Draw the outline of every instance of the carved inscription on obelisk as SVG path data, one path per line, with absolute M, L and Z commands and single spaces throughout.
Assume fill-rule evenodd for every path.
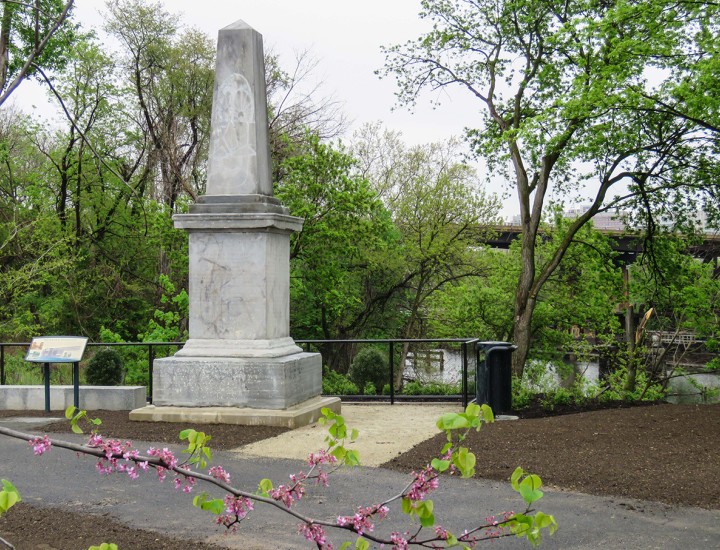
M 263 195 L 272 196 L 268 135 L 267 130 L 267 106 L 262 37 L 259 33 L 243 22 L 239 21 L 222 29 L 219 33 L 212 115 L 207 189 L 206 194 L 212 196 Z

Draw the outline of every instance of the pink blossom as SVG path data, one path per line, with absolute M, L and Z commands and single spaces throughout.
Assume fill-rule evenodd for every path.
M 336 523 L 340 526 L 351 526 L 354 531 L 360 535 L 367 532 L 372 532 L 374 529 L 374 525 L 371 520 L 373 516 L 377 515 L 379 519 L 384 519 L 390 510 L 385 506 L 380 506 L 376 505 L 368 507 L 358 507 L 357 513 L 352 516 L 337 516 Z
M 237 530 L 237 524 L 245 518 L 249 512 L 253 510 L 253 504 L 251 500 L 245 497 L 238 497 L 228 494 L 225 498 L 224 502 L 226 507 L 225 512 L 216 519 L 216 524 L 224 526 L 234 532 Z
M 210 468 L 208 473 L 214 478 L 218 480 L 222 481 L 226 483 L 230 483 L 230 474 L 221 467 L 223 466 L 216 466 L 211 468 Z
M 325 464 L 336 464 L 338 459 L 334 455 L 328 454 L 326 450 L 321 450 L 317 453 L 310 453 L 308 457 L 308 465 L 312 466 L 316 465 Z
M 303 535 L 306 540 L 313 542 L 322 550 L 332 550 L 332 544 L 327 542 L 325 530 L 321 526 L 313 523 L 304 523 L 298 525 L 298 533 Z
M 47 435 L 42 438 L 36 437 L 32 440 L 28 441 L 29 445 L 33 447 L 33 451 L 35 455 L 41 455 L 46 452 L 49 451 L 52 445 Z
M 393 550 L 408 550 L 408 543 L 406 539 L 402 537 L 399 533 L 395 532 L 391 534 L 391 541 L 394 543 Z
M 406 495 L 411 501 L 417 501 L 424 500 L 429 493 L 438 488 L 439 483 L 436 472 L 429 466 L 419 473 L 413 472 L 412 474 L 415 478 Z
M 161 450 L 153 448 L 148 449 L 148 456 L 153 456 L 159 459 L 169 469 L 174 469 L 177 465 L 177 460 L 172 453 L 168 448 L 164 448 Z

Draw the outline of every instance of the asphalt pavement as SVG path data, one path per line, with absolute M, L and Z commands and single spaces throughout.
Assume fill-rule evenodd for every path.
M 0 436 L 0 477 L 12 480 L 28 504 L 109 515 L 129 526 L 196 538 L 235 549 L 252 550 L 289 550 L 312 548 L 297 532 L 297 520 L 280 511 L 260 505 L 243 523 L 237 534 L 229 535 L 213 523 L 214 517 L 192 506 L 192 496 L 174 490 L 171 482 L 159 483 L 152 471 L 133 482 L 122 474 L 98 475 L 94 459 L 57 449 L 36 458 L 26 442 Z M 617 497 L 606 498 L 547 488 L 537 508 L 555 516 L 560 528 L 554 536 L 544 538 L 541 548 L 554 549 L 720 549 L 720 512 Z M 329 488 L 313 486 L 296 510 L 314 517 L 331 520 L 339 515 L 352 515 L 357 507 L 374 504 L 402 491 L 408 480 L 408 475 L 376 467 L 357 467 L 339 471 L 331 477 Z M 446 476 L 433 496 L 436 520 L 452 532 L 460 532 L 481 522 L 488 516 L 510 510 L 522 510 L 522 501 L 506 482 L 458 479 Z M 304 462 L 296 459 L 260 457 L 229 451 L 216 453 L 214 463 L 222 465 L 231 473 L 233 485 L 253 492 L 261 478 L 271 478 L 276 485 L 287 481 L 288 475 L 307 468 Z M 396 506 L 392 506 L 390 516 L 376 527 L 380 533 L 408 530 L 408 520 Z M 529 548 L 527 541 L 511 538 L 491 542 L 492 549 Z M 31 424 L 2 424 L 25 432 L 35 428 Z M 346 538 L 335 532 L 330 538 L 336 548 Z M 142 453 L 153 444 L 135 442 Z M 80 438 L 70 435 L 64 439 L 80 442 Z M 383 423 L 396 417 L 384 414 Z M 207 489 L 214 496 L 223 497 L 213 489 Z M 380 431 L 393 433 L 391 425 Z

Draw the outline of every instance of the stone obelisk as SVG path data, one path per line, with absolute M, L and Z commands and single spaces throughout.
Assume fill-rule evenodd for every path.
M 189 340 L 175 356 L 154 361 L 153 406 L 131 412 L 131 419 L 178 420 L 277 425 L 295 427 L 316 420 L 322 407 L 339 410 L 339 399 L 321 399 L 322 374 L 320 354 L 303 352 L 289 335 L 289 261 L 291 233 L 302 229 L 302 219 L 290 216 L 287 209 L 273 197 L 268 136 L 267 109 L 262 36 L 241 20 L 219 31 L 206 193 L 187 213 L 174 216 L 175 226 L 189 233 Z

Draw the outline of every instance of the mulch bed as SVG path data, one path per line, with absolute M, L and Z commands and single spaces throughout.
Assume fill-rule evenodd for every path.
M 658 501 L 720 510 L 720 405 L 667 405 L 631 406 L 619 403 L 590 405 L 601 410 L 579 413 L 577 407 L 558 407 L 551 414 L 535 406 L 523 413 L 527 417 L 518 421 L 496 422 L 468 435 L 465 443 L 477 456 L 477 477 L 507 481 L 516 465 L 539 475 L 547 486 L 593 494 L 617 496 Z M 96 539 L 98 533 L 118 544 L 120 549 L 171 550 L 214 547 L 190 541 L 179 541 L 160 534 L 128 528 L 106 517 L 33 507 L 22 503 L 0 519 L 0 536 L 12 539 L 17 549 L 75 550 L 99 543 Z M 126 412 L 94 411 L 88 414 L 103 419 L 101 430 L 104 435 L 130 440 L 177 443 L 179 433 L 187 424 L 130 422 Z M 210 446 L 219 449 L 233 448 L 282 433 L 283 428 L 213 425 L 203 428 L 214 437 Z M 404 472 L 420 469 L 435 457 L 446 441 L 444 434 L 439 434 L 382 466 Z M 39 411 L 0 411 L 0 416 L 63 416 L 57 412 L 49 414 Z M 68 421 L 49 424 L 46 432 L 69 432 Z
M 720 405 L 661 405 L 602 410 L 550 417 L 497 422 L 469 434 L 464 444 L 477 456 L 476 477 L 507 481 L 516 466 L 539 475 L 546 485 L 590 494 L 619 496 L 720 510 Z M 439 434 L 382 466 L 404 472 L 422 467 L 435 457 L 446 441 L 444 434 Z

